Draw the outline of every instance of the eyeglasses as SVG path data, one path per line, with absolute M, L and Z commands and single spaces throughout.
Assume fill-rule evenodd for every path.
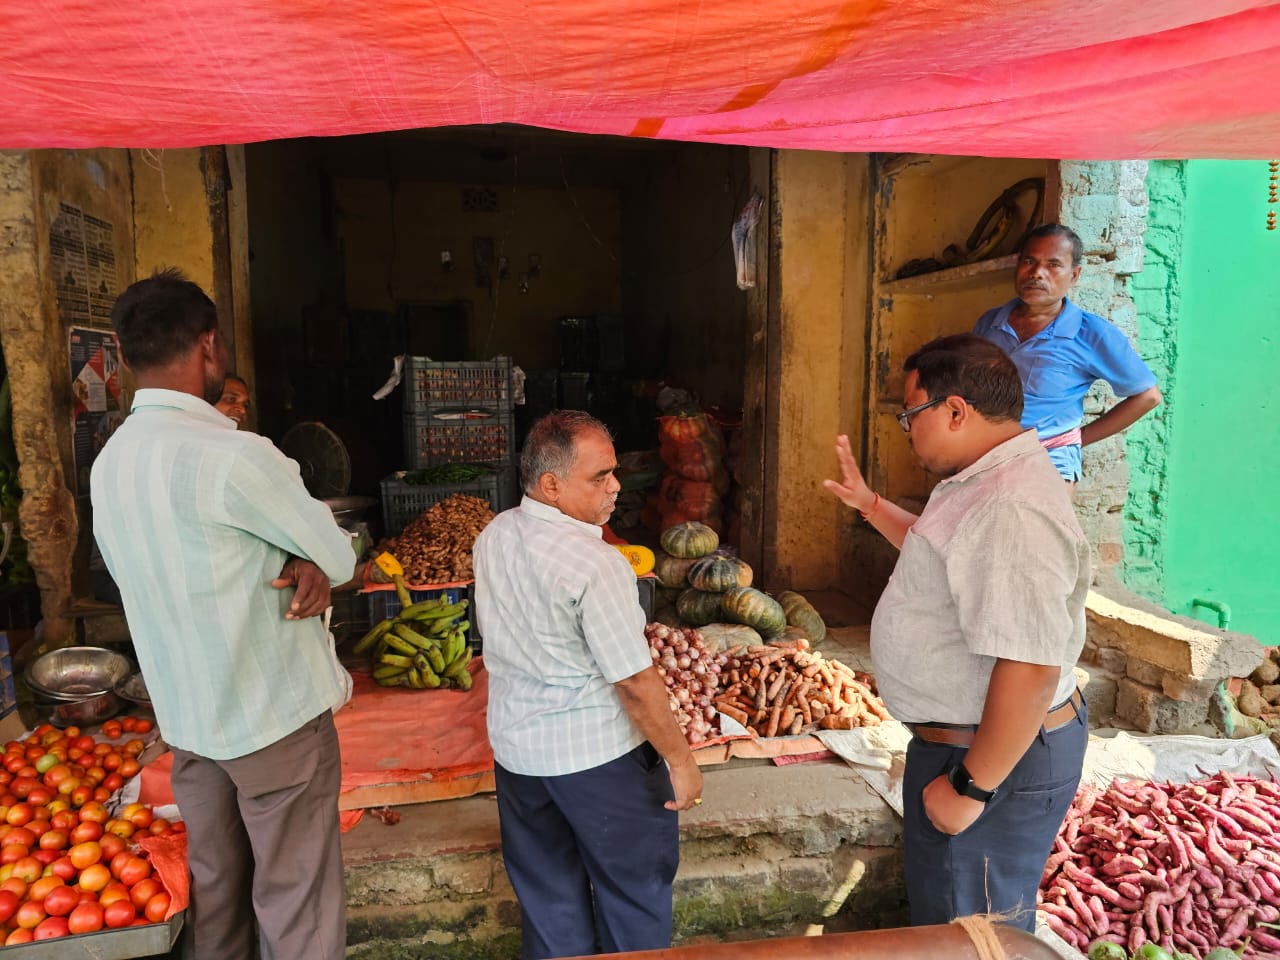
M 919 413 L 938 404 L 945 402 L 948 398 L 944 395 L 930 400 L 922 404 L 908 409 L 894 415 L 905 433 L 910 433 L 911 429 L 911 419 Z

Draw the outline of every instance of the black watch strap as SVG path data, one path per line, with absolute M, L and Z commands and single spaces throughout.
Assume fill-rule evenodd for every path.
M 948 774 L 949 781 L 957 794 L 964 796 L 986 803 L 995 797 L 997 790 L 984 790 L 976 786 L 971 775 L 963 763 L 958 763 Z

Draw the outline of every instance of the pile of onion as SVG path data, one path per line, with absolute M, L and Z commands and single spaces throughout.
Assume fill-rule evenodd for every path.
M 691 745 L 699 744 L 716 735 L 715 723 L 716 711 L 712 701 L 719 687 L 721 669 L 727 661 L 727 655 L 709 652 L 696 628 L 673 628 L 659 623 L 650 623 L 645 630 L 655 668 L 666 684 L 670 706 L 680 728 Z

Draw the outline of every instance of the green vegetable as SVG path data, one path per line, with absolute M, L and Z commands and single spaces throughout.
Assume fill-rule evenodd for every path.
M 1089 960 L 1129 960 L 1126 950 L 1119 944 L 1103 939 L 1099 939 L 1090 944 L 1087 955 Z
M 490 476 L 495 472 L 491 467 L 479 464 L 451 463 L 406 472 L 403 477 L 404 482 L 411 485 L 429 485 L 466 483 Z
M 1205 956 L 1204 960 L 1239 960 L 1240 951 L 1233 951 L 1232 949 L 1224 947 L 1216 947 Z
M 1142 945 L 1133 955 L 1134 960 L 1173 960 L 1169 952 L 1157 944 L 1149 942 Z

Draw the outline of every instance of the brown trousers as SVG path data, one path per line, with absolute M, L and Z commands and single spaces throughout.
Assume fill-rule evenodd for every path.
M 277 742 L 239 759 L 216 761 L 175 748 L 171 787 L 187 827 L 191 891 L 190 926 L 182 954 L 195 960 L 253 960 L 255 933 L 260 933 L 261 960 L 342 960 L 346 949 L 345 892 L 337 803 L 340 784 L 340 751 L 331 713 L 327 711 Z

